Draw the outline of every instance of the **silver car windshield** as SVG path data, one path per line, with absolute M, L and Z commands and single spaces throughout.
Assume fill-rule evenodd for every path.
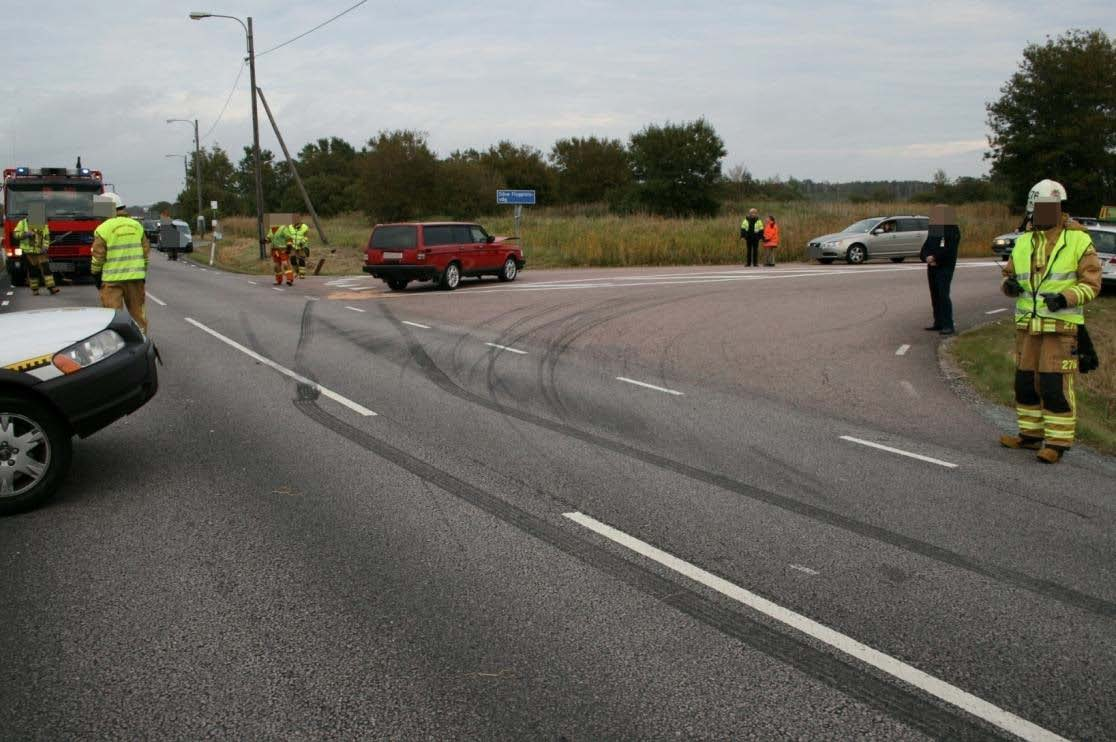
M 879 218 L 871 218 L 858 221 L 841 231 L 845 233 L 865 233 L 870 232 L 873 227 L 883 220 Z

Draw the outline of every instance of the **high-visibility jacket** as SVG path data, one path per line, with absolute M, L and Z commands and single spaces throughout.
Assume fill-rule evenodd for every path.
M 289 232 L 289 225 L 284 225 L 275 229 L 270 236 L 270 242 L 273 248 L 283 250 L 289 247 L 288 242 L 294 242 Z
M 101 273 L 103 283 L 115 283 L 145 280 L 148 264 L 148 257 L 144 232 L 141 223 L 129 216 L 117 216 L 107 220 L 98 226 L 94 232 L 95 240 L 91 264 L 91 273 Z M 105 246 L 101 249 L 98 240 Z
M 779 243 L 779 228 L 777 224 L 772 221 L 765 226 L 763 231 L 764 243 L 764 247 L 771 248 L 778 247 Z
M 762 218 L 757 217 L 753 223 L 750 226 L 746 216 L 742 221 L 740 229 L 742 237 L 750 233 L 758 236 L 758 235 L 762 234 L 764 227 L 764 222 Z
M 1098 263 L 1089 232 L 1080 229 L 1064 228 L 1053 246 L 1047 246 L 1041 232 L 1029 232 L 1016 239 L 1012 250 L 1010 272 L 1023 288 L 1023 292 L 1016 300 L 1015 322 L 1018 328 L 1027 329 L 1034 333 L 1056 331 L 1057 322 L 1084 325 L 1084 304 L 1096 297 L 1099 287 L 1099 276 L 1079 276 L 1079 266 L 1086 264 L 1092 274 L 1092 263 Z M 1043 294 L 1061 294 L 1066 297 L 1069 306 L 1053 312 L 1048 309 L 1043 298 Z M 1094 260 L 1082 262 L 1091 255 Z M 1037 236 L 1039 244 L 1034 244 Z
M 50 243 L 50 233 L 49 226 L 43 225 L 32 228 L 25 217 L 16 226 L 13 232 L 13 236 L 18 242 L 23 253 L 33 255 L 46 253 Z
M 308 239 L 309 227 L 307 224 L 303 223 L 298 225 L 289 225 L 285 228 L 288 230 L 288 237 L 293 241 L 293 246 L 297 249 L 306 249 L 309 245 L 309 237 Z

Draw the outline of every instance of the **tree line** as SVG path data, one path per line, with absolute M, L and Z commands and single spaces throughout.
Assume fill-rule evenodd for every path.
M 541 205 L 605 204 L 616 212 L 638 211 L 669 216 L 702 216 L 715 214 L 720 205 L 724 143 L 707 121 L 701 119 L 681 124 L 649 125 L 627 141 L 590 136 L 559 139 L 547 154 L 534 147 L 502 141 L 484 150 L 465 149 L 440 158 L 431 148 L 424 133 L 412 130 L 382 131 L 359 148 L 336 136 L 306 144 L 295 157 L 296 167 L 319 215 L 326 216 L 361 211 L 377 221 L 404 220 L 433 215 L 464 219 L 497 212 L 496 189 L 534 189 Z M 222 214 L 254 213 L 254 168 L 251 148 L 246 147 L 237 163 L 219 145 L 201 150 L 203 203 L 218 200 Z M 261 177 L 267 211 L 302 211 L 303 201 L 287 165 L 269 150 L 261 150 Z M 191 214 L 197 209 L 193 162 L 185 186 L 173 206 L 178 215 Z

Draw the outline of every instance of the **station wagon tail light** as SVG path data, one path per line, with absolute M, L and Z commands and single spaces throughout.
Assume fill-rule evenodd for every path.
M 53 359 L 53 365 L 65 374 L 72 374 L 82 369 L 95 364 L 115 354 L 125 347 L 125 341 L 115 330 L 107 329 L 95 335 L 71 346 L 57 353 Z

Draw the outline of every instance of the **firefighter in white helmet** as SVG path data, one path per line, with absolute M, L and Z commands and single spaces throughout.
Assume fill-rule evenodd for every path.
M 114 192 L 106 194 L 115 204 L 116 215 L 99 225 L 95 230 L 92 251 L 91 271 L 98 287 L 102 306 L 109 308 L 126 308 L 133 319 L 146 335 L 148 328 L 145 305 L 145 283 L 149 257 L 150 245 L 140 222 L 128 216 L 122 198 Z
M 1018 434 L 1001 436 L 1003 447 L 1036 450 L 1039 461 L 1057 463 L 1074 442 L 1076 425 L 1075 374 L 1095 369 L 1095 359 L 1080 351 L 1092 346 L 1085 328 L 1084 305 L 1099 294 L 1101 286 L 1101 266 L 1089 232 L 1061 212 L 1062 201 L 1066 199 L 1065 188 L 1055 181 L 1043 180 L 1033 187 L 1027 200 L 1032 222 L 1029 230 L 1015 241 L 1010 259 L 1004 269 L 1003 293 L 1016 299 L 1016 371 L 1014 380 Z

